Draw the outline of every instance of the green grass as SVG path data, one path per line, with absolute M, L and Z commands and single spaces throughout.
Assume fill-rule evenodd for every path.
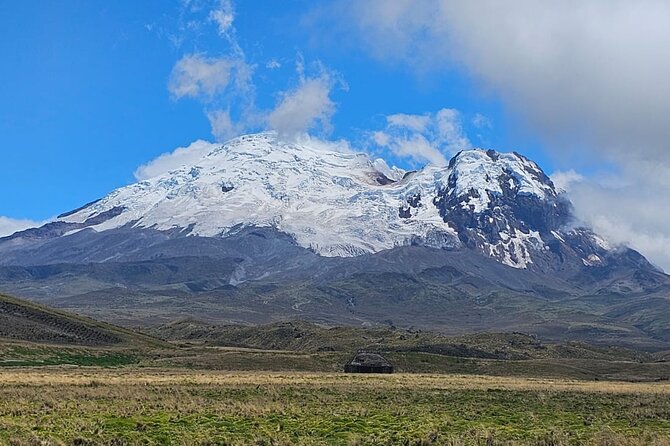
M 18 359 L 11 359 L 0 362 L 0 367 L 26 367 L 66 365 L 96 367 L 116 367 L 133 364 L 137 362 L 137 358 L 130 355 L 115 353 L 109 353 L 109 354 L 89 355 L 66 354 L 62 355 L 58 355 L 41 359 L 26 360 Z
M 75 366 L 116 367 L 134 364 L 140 360 L 137 354 L 129 351 L 122 351 L 94 349 L 68 348 L 62 347 L 31 345 L 13 345 L 4 348 L 0 353 L 0 368 L 29 367 L 47 366 L 70 365 Z
M 117 372 L 105 372 L 98 376 L 92 374 L 63 383 L 21 383 L 0 385 L 0 442 L 18 444 L 29 441 L 59 444 L 238 444 L 242 445 L 275 444 L 335 445 L 340 444 L 403 445 L 438 444 L 471 445 L 581 445 L 666 444 L 663 438 L 670 438 L 670 395 L 664 387 L 659 394 L 650 387 L 621 391 L 612 383 L 607 388 L 587 387 L 571 390 L 526 384 L 523 380 L 475 382 L 471 389 L 446 377 L 416 376 L 374 377 L 323 375 L 249 375 L 200 377 L 186 373 L 182 376 L 169 372 L 171 381 L 137 381 L 127 373 L 119 383 L 104 383 Z

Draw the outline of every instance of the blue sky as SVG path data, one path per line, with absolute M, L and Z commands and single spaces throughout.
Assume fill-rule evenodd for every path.
M 317 2 L 298 0 L 120 0 L 0 1 L 0 179 L 0 234 L 33 224 L 89 202 L 135 180 L 155 158 L 200 139 L 221 141 L 241 133 L 272 129 L 288 136 L 307 133 L 320 140 L 343 141 L 353 149 L 369 151 L 403 167 L 416 167 L 428 162 L 442 162 L 460 148 L 482 147 L 523 152 L 559 179 L 574 201 L 578 218 L 615 242 L 630 244 L 670 267 L 670 229 L 662 223 L 670 217 L 670 163 L 668 159 L 670 100 L 670 30 L 667 26 L 670 6 L 662 0 L 593 2 L 492 1 L 328 0 Z
M 207 5 L 193 14 L 181 1 L 130 1 L 72 0 L 63 2 L 40 1 L 2 2 L 0 9 L 0 51 L 3 66 L 0 85 L 0 131 L 4 138 L 0 171 L 5 186 L 0 191 L 0 215 L 42 220 L 102 196 L 117 187 L 134 181 L 133 172 L 138 166 L 167 151 L 199 139 L 213 139 L 201 102 L 187 97 L 176 101 L 167 89 L 173 65 L 185 55 L 195 53 L 214 58 L 230 53 L 230 43 L 219 35 L 216 23 L 207 21 Z M 380 62 L 358 51 L 312 41 L 310 27 L 304 24 L 303 15 L 308 12 L 310 2 L 294 1 L 283 2 L 255 0 L 235 4 L 236 37 L 249 65 L 254 65 L 254 82 L 258 108 L 272 108 L 280 93 L 297 83 L 296 63 L 302 58 L 308 71 L 317 63 L 336 74 L 342 84 L 333 88 L 331 96 L 337 108 L 332 118 L 332 131 L 323 136 L 332 139 L 347 138 L 357 147 L 366 132 L 384 127 L 385 115 L 433 113 L 445 107 L 461 111 L 465 133 L 471 136 L 474 144 L 522 151 L 551 169 L 551 165 L 531 140 L 508 130 L 500 104 L 482 94 L 456 69 L 447 73 L 420 75 L 402 65 Z M 203 28 L 193 32 L 182 30 L 188 20 L 204 20 Z M 490 120 L 490 127 L 474 128 L 472 121 L 478 113 Z M 408 165 L 407 160 L 387 156 L 400 165 Z M 266 67 L 273 60 L 282 65 L 278 68 Z

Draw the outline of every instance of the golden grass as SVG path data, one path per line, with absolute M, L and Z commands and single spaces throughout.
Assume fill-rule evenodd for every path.
M 298 372 L 233 372 L 148 369 L 60 368 L 8 369 L 0 370 L 0 386 L 30 385 L 35 386 L 85 386 L 93 384 L 118 385 L 177 385 L 181 384 L 234 386 L 241 385 L 276 385 L 359 386 L 401 389 L 405 388 L 446 390 L 450 389 L 493 390 L 593 392 L 615 393 L 670 394 L 670 381 L 636 383 L 609 381 L 593 381 L 472 375 L 420 374 L 369 375 L 359 374 L 349 375 L 330 373 Z

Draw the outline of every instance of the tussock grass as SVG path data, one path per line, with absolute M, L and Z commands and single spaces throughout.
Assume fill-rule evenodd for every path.
M 94 368 L 87 369 L 39 368 L 37 369 L 16 369 L 0 370 L 0 389 L 14 385 L 47 386 L 87 386 L 94 382 L 104 382 L 106 386 L 121 385 L 181 385 L 185 384 L 202 385 L 232 386 L 259 385 L 339 387 L 369 387 L 383 389 L 438 389 L 501 390 L 569 392 L 598 393 L 626 393 L 670 395 L 670 382 L 639 383 L 608 381 L 593 381 L 474 375 L 418 374 L 367 375 L 361 374 L 282 372 L 229 372 L 123 368 L 110 370 Z
M 229 373 L 132 369 L 39 369 L 0 370 L 0 443 L 13 445 L 160 444 L 302 445 L 332 444 L 355 445 L 535 445 L 539 446 L 586 445 L 600 446 L 643 445 L 670 446 L 670 385 L 666 383 L 620 383 L 479 376 L 398 374 L 389 376 L 312 373 Z

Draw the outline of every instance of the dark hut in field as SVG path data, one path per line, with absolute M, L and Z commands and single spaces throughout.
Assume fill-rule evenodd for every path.
M 344 369 L 345 373 L 393 373 L 394 369 L 392 364 L 382 356 L 376 353 L 359 352 L 350 362 L 346 364 Z

